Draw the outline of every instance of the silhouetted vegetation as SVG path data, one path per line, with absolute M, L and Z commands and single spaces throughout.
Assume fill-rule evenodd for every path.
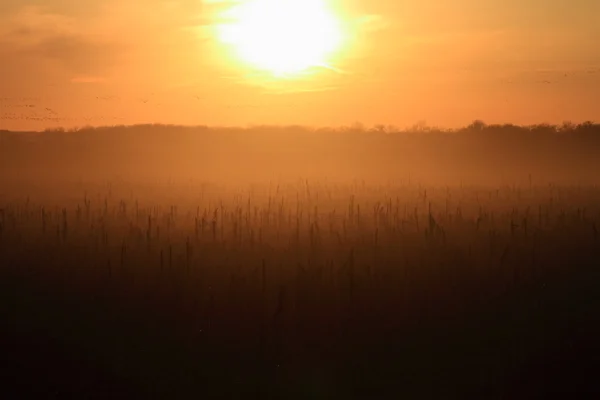
M 74 180 L 88 180 L 94 178 L 149 180 L 163 179 L 190 180 L 241 180 L 267 181 L 281 177 L 345 180 L 357 178 L 380 182 L 413 180 L 433 184 L 502 184 L 525 183 L 529 175 L 538 183 L 597 183 L 600 166 L 600 125 L 589 123 L 559 126 L 539 125 L 528 127 L 509 125 L 487 125 L 477 121 L 467 127 L 452 131 L 418 126 L 413 129 L 402 131 L 384 127 L 365 129 L 359 125 L 343 129 L 289 127 L 219 128 L 148 125 L 89 128 L 31 133 L 0 133 L 0 177 L 11 177 L 11 171 L 19 170 L 20 179 L 60 178 Z
M 0 250 L 0 338 L 6 382 L 1 389 L 21 396 L 103 398 L 534 398 L 558 395 L 597 396 L 600 268 L 600 188 L 596 187 L 600 144 L 597 125 L 520 127 L 477 124 L 452 132 L 430 129 L 408 132 L 292 128 L 219 129 L 148 126 L 85 129 L 75 132 L 1 133 Z

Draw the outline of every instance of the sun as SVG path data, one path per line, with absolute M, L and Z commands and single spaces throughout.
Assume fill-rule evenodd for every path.
M 270 72 L 277 76 L 292 75 L 316 66 L 328 66 L 328 59 L 342 44 L 343 36 L 340 22 L 332 11 L 327 7 L 326 0 L 251 0 L 242 2 L 228 9 L 224 14 L 225 21 L 216 27 L 219 40 L 231 46 L 240 61 Z

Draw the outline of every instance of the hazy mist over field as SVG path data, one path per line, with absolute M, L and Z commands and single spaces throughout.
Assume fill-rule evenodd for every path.
M 0 179 L 23 184 L 30 182 L 50 185 L 55 183 L 120 180 L 126 182 L 180 183 L 210 181 L 228 185 L 308 180 L 325 180 L 331 182 L 365 180 L 371 183 L 412 183 L 438 186 L 475 185 L 491 186 L 521 184 L 600 184 L 600 126 L 592 123 L 560 126 L 542 125 L 527 127 L 508 125 L 488 125 L 477 121 L 467 127 L 454 130 L 442 130 L 423 126 L 401 131 L 383 126 L 368 129 L 360 126 L 341 128 L 269 127 L 229 128 L 189 127 L 154 125 L 122 126 L 36 132 L 0 132 Z

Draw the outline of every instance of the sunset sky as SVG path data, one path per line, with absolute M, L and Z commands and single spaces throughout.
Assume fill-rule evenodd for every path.
M 430 126 L 455 127 L 479 118 L 487 122 L 529 123 L 600 120 L 600 1 L 596 0 L 346 0 L 310 0 L 324 6 L 337 25 L 339 38 L 321 62 L 290 74 L 279 74 L 241 60 L 236 46 L 223 40 L 222 28 L 240 1 L 220 0 L 1 0 L 0 5 L 0 129 L 42 129 L 47 127 L 147 123 L 226 125 L 272 124 L 296 124 L 323 126 L 384 123 L 405 127 L 425 120 Z M 306 23 L 296 21 L 294 35 L 298 42 L 280 49 L 285 55 L 268 57 L 277 64 L 315 46 L 329 43 L 316 27 L 316 22 L 307 17 Z M 259 10 L 262 19 L 256 25 L 291 26 L 290 21 L 269 22 L 268 14 Z M 313 38 L 306 50 L 300 45 L 306 37 Z

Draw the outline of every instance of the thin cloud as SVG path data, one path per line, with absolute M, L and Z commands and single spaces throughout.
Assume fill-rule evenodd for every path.
M 306 93 L 311 93 L 330 92 L 339 90 L 340 86 L 329 85 L 331 86 L 325 86 L 309 88 L 294 88 L 286 89 L 270 90 L 266 90 L 265 93 L 270 94 L 278 94 L 283 95 L 283 94 Z
M 374 32 L 383 30 L 387 29 L 391 27 L 391 22 L 387 19 L 381 15 L 377 14 L 370 14 L 362 16 L 356 18 L 355 23 L 360 30 L 368 32 Z
M 71 80 L 72 83 L 81 83 L 85 84 L 87 83 L 91 84 L 96 83 L 102 83 L 107 81 L 107 79 L 102 77 L 94 76 L 76 76 L 78 77 L 73 77 Z
M 28 48 L 27 51 L 61 63 L 69 70 L 76 73 L 86 73 L 102 71 L 116 63 L 120 48 L 115 44 L 96 42 L 89 39 L 83 36 L 56 36 L 46 38 L 37 44 Z
M 4 53 L 13 58 L 20 58 L 25 56 L 29 59 L 42 59 L 56 62 L 76 76 L 96 76 L 98 72 L 103 70 L 116 63 L 116 59 L 122 51 L 121 46 L 116 41 L 111 42 L 105 38 L 95 36 L 81 27 L 75 19 L 67 16 L 46 12 L 40 7 L 25 6 L 12 15 L 4 18 L 0 27 L 0 40 Z

